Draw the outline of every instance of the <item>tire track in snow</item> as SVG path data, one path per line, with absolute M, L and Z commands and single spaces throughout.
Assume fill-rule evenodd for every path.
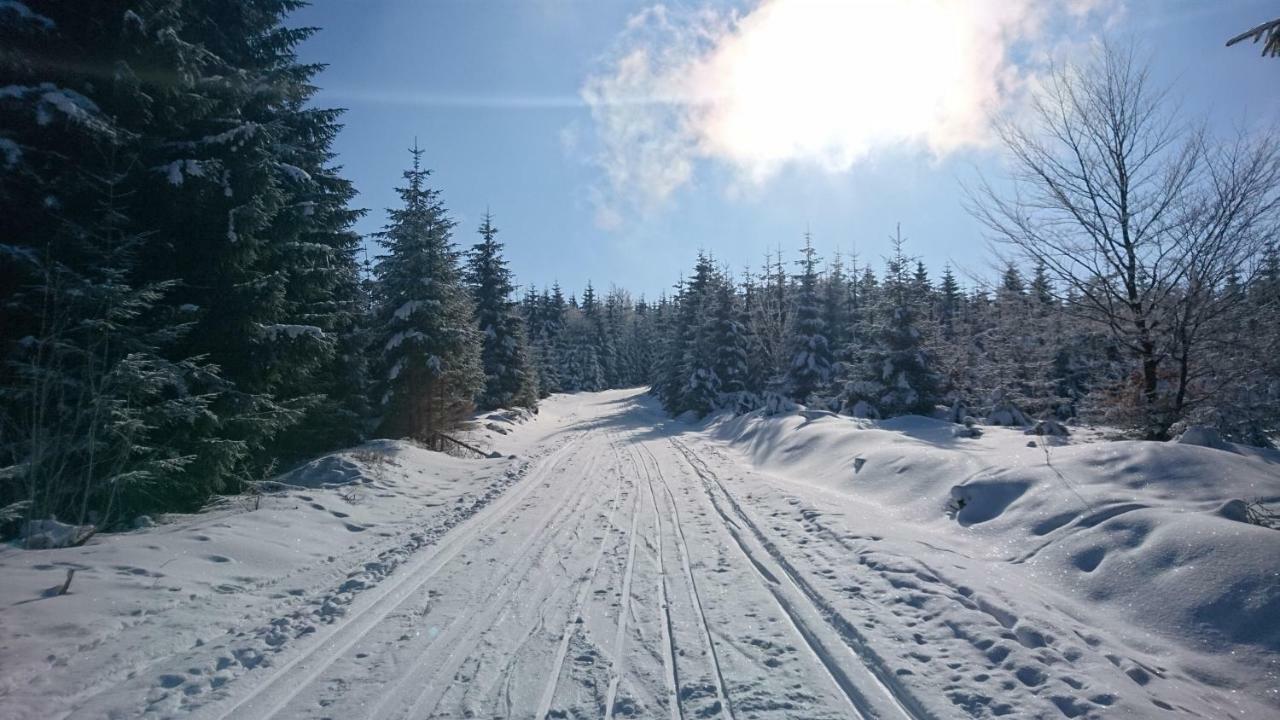
M 524 580 L 536 567 L 535 558 L 552 547 L 552 540 L 563 528 L 563 518 L 580 516 L 579 509 L 590 498 L 583 483 L 563 482 L 564 487 L 553 508 L 524 542 L 522 551 L 503 566 L 495 583 L 500 586 L 492 591 L 476 612 L 454 622 L 422 649 L 420 653 L 381 694 L 380 701 L 364 716 L 371 718 L 396 717 L 431 717 L 450 686 L 458 670 L 475 649 L 476 642 L 484 632 L 490 629 L 501 612 L 510 604 Z M 405 710 L 407 683 L 421 681 L 423 686 Z M 432 669 L 432 665 L 440 656 L 433 651 L 437 646 L 447 648 L 443 662 Z M 597 457 L 592 453 L 584 474 L 589 475 L 594 469 Z M 578 496 L 574 503 L 567 499 L 576 492 Z M 399 704 L 400 710 L 388 708 L 388 704 Z
M 726 692 L 724 678 L 715 644 L 713 640 L 691 568 L 686 540 L 680 518 L 678 505 L 657 459 L 650 448 L 642 442 L 637 442 L 640 449 L 647 454 L 662 485 L 671 506 L 674 535 L 681 560 L 682 568 L 688 584 L 690 598 L 697 616 L 703 639 L 709 651 L 718 701 L 724 713 L 730 720 L 734 720 L 732 705 Z M 650 488 L 652 494 L 653 488 L 650 478 Z
M 586 577 L 581 580 L 580 587 L 563 630 L 561 638 L 541 700 L 535 716 L 539 720 L 544 720 L 550 711 L 565 659 L 571 639 L 581 621 L 581 613 L 606 551 L 610 533 L 614 526 L 614 517 L 618 508 L 624 482 L 619 462 L 618 482 L 615 489 L 615 493 L 597 553 Z M 639 502 L 637 496 L 632 503 L 632 519 L 630 527 L 631 556 L 634 557 L 635 533 Z M 611 439 L 610 444 L 616 460 L 618 455 L 616 446 Z M 629 576 L 624 582 L 624 587 L 629 589 Z
M 435 551 L 421 556 L 396 577 L 380 584 L 360 598 L 364 606 L 321 631 L 308 649 L 297 655 L 224 710 L 207 713 L 196 711 L 194 717 L 212 717 L 222 720 L 272 717 L 287 706 L 393 612 L 418 595 L 423 586 L 477 537 L 507 517 L 538 485 L 541 479 L 551 472 L 586 433 L 567 441 L 528 473 L 513 492 L 505 494 L 478 515 L 458 526 L 437 545 Z
M 854 627 L 844 618 L 803 578 L 728 491 L 715 473 L 683 443 L 668 436 L 668 440 L 700 478 L 711 504 L 724 523 L 725 529 L 760 575 L 781 609 L 860 716 L 867 718 L 901 717 L 920 719 L 932 717 L 894 678 Z M 801 599 L 807 601 L 808 609 L 832 629 L 866 676 L 860 683 L 827 647 L 804 616 L 808 613 L 794 602 L 788 587 Z M 768 556 L 780 569 L 780 573 L 770 572 L 739 531 L 745 525 Z M 890 703 L 875 702 L 867 691 L 859 686 L 868 684 L 878 690 Z M 717 499 L 717 489 L 739 522 L 733 520 Z

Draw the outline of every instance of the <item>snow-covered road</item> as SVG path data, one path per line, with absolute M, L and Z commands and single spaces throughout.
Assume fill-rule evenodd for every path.
M 747 418 L 697 426 L 669 418 L 640 390 L 554 397 L 536 420 L 489 433 L 488 440 L 511 457 L 461 461 L 400 444 L 378 444 L 326 458 L 283 479 L 304 484 L 249 511 L 203 515 L 61 551 L 3 551 L 0 566 L 16 583 L 0 595 L 0 717 L 385 718 L 763 718 L 1160 717 L 1172 708 L 1199 717 L 1266 717 L 1278 702 L 1264 690 L 1276 675 L 1273 631 L 1250 619 L 1274 603 L 1272 532 L 1183 509 L 1195 493 L 1180 489 L 1177 512 L 1165 516 L 1148 490 L 1112 501 L 1111 471 L 1090 487 L 1018 479 L 1063 472 L 1085 483 L 1085 469 L 1140 458 L 1150 444 L 1078 445 L 1043 454 L 1016 431 L 960 446 L 943 423 L 921 418 L 905 430 L 878 429 L 823 415 Z M 1231 461 L 1236 482 L 1263 489 L 1275 485 L 1274 457 L 1243 458 L 1202 448 L 1160 448 L 1180 470 L 1146 459 L 1161 494 L 1205 463 Z M 1188 592 L 1159 617 L 1123 594 L 1170 577 Z M 1178 548 L 1202 524 L 1212 528 L 1194 558 L 1224 552 L 1232 563 L 1187 561 L 1161 545 L 1162 527 Z M 68 566 L 80 569 L 72 595 L 52 598 L 38 591 Z M 961 483 L 974 498 L 957 516 L 943 513 L 948 488 Z M 316 482 L 330 476 L 360 479 L 355 486 Z M 1241 607 L 1214 620 L 1200 608 Z M 1191 629 L 1174 614 L 1186 610 L 1202 624 Z M 870 459 L 855 483 L 853 455 Z

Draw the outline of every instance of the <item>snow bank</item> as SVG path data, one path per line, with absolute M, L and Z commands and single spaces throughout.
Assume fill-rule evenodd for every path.
M 96 536 L 80 547 L 40 551 L 0 545 L 0 717 L 56 717 L 94 696 L 94 716 L 106 717 L 114 706 L 130 717 L 151 684 L 148 709 L 161 716 L 196 706 L 212 692 L 254 668 L 271 664 L 273 655 L 340 616 L 360 591 L 381 581 L 403 559 L 485 505 L 519 477 L 520 460 L 462 460 L 397 441 L 379 441 L 318 459 L 266 483 L 269 495 L 227 499 L 209 513 L 164 518 L 160 524 L 126 533 Z M 66 579 L 68 570 L 76 570 L 67 595 L 54 592 Z
M 1238 711 L 1205 701 L 1209 687 L 1228 697 L 1241 694 L 1280 709 L 1280 532 L 1243 522 L 1242 500 L 1280 501 L 1280 452 L 1237 446 L 1196 430 L 1168 443 L 1029 437 L 1019 428 L 989 428 L 979 438 L 957 437 L 953 423 L 912 416 L 880 422 L 822 415 L 771 417 L 755 412 L 741 417 L 718 416 L 707 423 L 708 432 L 743 454 L 755 469 L 777 479 L 814 512 L 838 512 L 859 520 L 856 526 L 911 548 L 914 563 L 966 568 L 952 580 L 1034 654 L 1047 642 L 1025 641 L 1027 633 L 1055 637 L 1076 636 L 1101 647 L 1116 643 L 1104 656 L 1140 687 L 1158 678 L 1177 676 L 1194 688 L 1187 694 L 1222 718 Z M 1087 713 L 1084 705 L 1072 705 L 1062 712 L 1071 717 Z M 1063 660 L 1058 658 L 1026 672 L 1037 675 Z M 963 623 L 940 619 L 958 633 Z M 1135 705 L 1120 712 L 1144 714 Z

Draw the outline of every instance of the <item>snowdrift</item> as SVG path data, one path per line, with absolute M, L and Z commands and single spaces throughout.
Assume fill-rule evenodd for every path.
M 1126 658 L 1113 651 L 1106 657 L 1139 685 L 1174 669 L 1207 686 L 1231 692 L 1252 693 L 1280 709 L 1280 532 L 1240 521 L 1239 500 L 1280 501 L 1280 453 L 1188 438 L 1181 443 L 1105 441 L 1085 431 L 1083 439 L 1029 436 L 1016 429 L 987 427 L 980 438 L 956 437 L 954 424 L 915 416 L 879 422 L 811 414 L 770 417 L 754 413 L 739 417 L 717 416 L 705 424 L 711 435 L 740 451 L 755 469 L 777 479 L 813 504 L 809 512 L 839 512 L 888 539 L 927 549 L 910 551 L 916 558 L 964 558 L 970 570 L 963 579 L 963 592 L 999 620 L 1019 642 L 1032 650 L 1047 644 L 1027 635 L 1078 635 L 1090 644 L 1102 634 L 1133 651 Z M 1081 705 L 1062 710 L 1070 718 L 1087 713 Z M 1036 625 L 1026 621 L 1030 607 L 1043 618 Z M 1217 711 L 1219 717 L 1250 715 Z
M 462 460 L 399 441 L 375 441 L 358 448 L 322 457 L 266 483 L 269 495 L 223 499 L 218 508 L 198 515 L 166 517 L 162 524 L 132 532 L 101 535 L 82 547 L 47 550 L 0 547 L 0 713 L 6 717 L 58 716 L 86 696 L 97 695 L 103 717 L 117 700 L 121 708 L 136 708 L 137 698 L 123 693 L 113 700 L 113 687 L 132 677 L 172 672 L 173 658 L 191 650 L 193 658 L 181 667 L 200 681 L 173 675 L 173 689 L 150 699 L 149 710 L 164 716 L 199 701 L 201 696 L 255 667 L 270 665 L 274 653 L 340 615 L 361 589 L 382 581 L 402 560 L 484 506 L 516 479 L 519 460 Z M 76 570 L 68 594 L 59 596 L 50 590 L 62 584 L 68 570 Z M 205 658 L 221 656 L 216 665 L 200 668 Z M 234 631 L 248 624 L 255 632 Z

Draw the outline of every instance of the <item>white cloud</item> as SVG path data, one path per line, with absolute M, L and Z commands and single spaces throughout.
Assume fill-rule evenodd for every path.
M 598 216 L 616 228 L 625 213 L 650 213 L 693 178 L 699 160 L 716 160 L 736 169 L 741 180 L 761 185 L 787 164 L 806 164 L 832 172 L 845 172 L 879 148 L 909 146 L 940 157 L 959 149 L 989 142 L 989 116 L 1005 107 L 1025 83 L 1029 71 L 1011 59 L 1012 50 L 1030 42 L 1051 45 L 1049 27 L 1077 26 L 1110 0 L 1069 0 L 1052 8 L 1036 0 L 763 0 L 743 16 L 727 16 L 708 10 L 677 14 L 659 5 L 633 16 L 601 70 L 587 79 L 581 93 L 592 114 L 599 146 L 597 158 L 605 180 L 597 195 Z

